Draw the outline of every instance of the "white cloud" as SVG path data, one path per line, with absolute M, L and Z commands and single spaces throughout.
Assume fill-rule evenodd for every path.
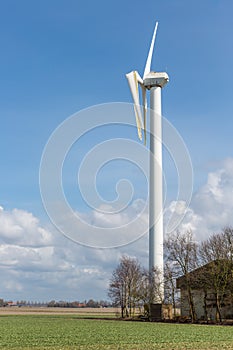
M 52 228 L 44 228 L 33 214 L 19 209 L 7 211 L 0 207 L 0 248 L 1 298 L 19 300 L 23 299 L 32 300 L 48 300 L 52 299 L 81 300 L 92 298 L 107 298 L 107 288 L 109 279 L 122 254 L 127 254 L 138 259 L 147 267 L 148 261 L 148 236 L 146 235 L 132 244 L 113 249 L 96 249 L 84 247 L 69 240 Z M 209 173 L 206 182 L 194 195 L 190 207 L 187 211 L 184 219 L 178 228 L 181 230 L 192 230 L 198 239 L 205 239 L 213 232 L 219 231 L 223 227 L 227 225 L 233 225 L 233 159 L 227 159 L 219 165 L 218 169 Z M 144 201 L 137 200 L 123 213 L 101 215 L 91 212 L 85 215 L 85 219 L 101 227 L 106 227 L 122 224 L 135 217 L 139 214 L 144 206 Z M 165 220 L 175 211 L 177 215 L 181 215 L 186 203 L 180 202 L 171 202 L 166 211 Z M 149 217 L 145 211 L 141 220 L 146 224 Z
M 209 173 L 207 177 L 207 181 L 194 195 L 190 207 L 187 211 L 186 215 L 179 228 L 181 230 L 186 230 L 191 229 L 199 240 L 202 240 L 206 238 L 211 234 L 215 232 L 219 232 L 223 227 L 233 225 L 233 158 L 228 158 L 219 164 L 219 168 Z M 168 209 L 170 215 L 173 211 L 176 203 L 172 202 Z M 179 203 L 181 208 L 183 203 Z
M 0 215 L 0 241 L 3 240 L 6 244 L 6 242 L 25 246 L 30 246 L 47 245 L 51 243 L 52 238 L 51 233 L 39 225 L 39 220 L 32 214 L 23 210 L 15 209 L 11 211 L 5 211 L 1 206 Z
M 148 204 L 139 198 L 121 211 L 113 207 L 104 207 L 85 213 L 75 212 L 62 205 L 56 207 L 55 215 L 53 217 L 56 224 L 66 236 L 76 242 L 90 247 L 109 248 L 123 246 L 138 239 L 140 237 L 145 233 L 147 233 L 148 225 Z M 102 211 L 107 209 L 107 212 Z
M 105 250 L 84 247 L 69 240 L 55 230 L 54 228 L 50 230 L 42 227 L 38 219 L 30 213 L 19 209 L 14 209 L 11 211 L 7 211 L 2 208 L 0 212 L 0 269 L 2 280 L 0 296 L 6 299 L 21 300 L 40 300 L 61 299 L 80 300 L 92 298 L 107 298 L 107 286 L 112 271 L 118 262 L 122 252 L 118 249 L 111 249 Z M 97 216 L 92 212 L 88 218 L 91 220 L 96 217 L 96 224 L 103 225 L 105 218 Z M 122 224 L 122 221 L 127 220 L 126 213 L 122 219 L 118 213 L 115 225 Z M 128 220 L 133 214 L 133 208 L 132 213 L 128 216 Z M 140 204 L 135 202 L 136 207 Z
M 17 292 L 21 292 L 23 290 L 23 286 L 22 283 L 16 282 L 16 281 L 12 279 L 10 280 L 4 280 L 3 282 L 3 286 L 7 291 L 11 292 L 12 290 L 16 290 Z

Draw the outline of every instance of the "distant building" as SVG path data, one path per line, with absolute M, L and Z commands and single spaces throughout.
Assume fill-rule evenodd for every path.
M 6 304 L 6 306 L 17 306 L 17 303 L 12 301 L 7 301 Z
M 196 318 L 198 320 L 211 320 L 220 321 L 224 319 L 233 319 L 233 275 L 232 262 L 225 260 L 215 260 L 199 268 L 194 270 L 186 275 L 177 278 L 177 288 L 180 289 L 181 303 L 181 316 L 188 318 L 190 317 L 190 303 L 188 289 L 190 286 L 192 301 L 194 306 Z

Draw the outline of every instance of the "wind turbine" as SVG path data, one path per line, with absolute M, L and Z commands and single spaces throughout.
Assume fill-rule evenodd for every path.
M 161 90 L 169 80 L 168 74 L 165 72 L 155 72 L 151 71 L 151 65 L 156 35 L 158 26 L 158 22 L 156 22 L 152 39 L 145 67 L 143 77 L 142 79 L 137 71 L 133 71 L 127 74 L 126 75 L 133 99 L 136 121 L 138 132 L 138 136 L 142 141 L 142 130 L 144 130 L 144 139 L 146 143 L 146 115 L 147 107 L 146 90 L 150 90 L 150 168 L 149 191 L 149 272 L 152 273 L 154 268 L 158 268 L 163 276 L 163 193 L 162 152 L 162 124 L 161 101 Z M 160 303 L 164 296 L 163 286 L 161 286 L 160 295 L 159 299 L 155 297 L 154 302 Z M 139 98 L 139 84 L 142 90 L 142 98 L 143 112 L 142 114 Z

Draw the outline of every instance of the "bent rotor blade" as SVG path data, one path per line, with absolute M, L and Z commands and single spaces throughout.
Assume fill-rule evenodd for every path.
M 137 128 L 138 132 L 138 136 L 141 141 L 142 139 L 142 134 L 141 130 L 143 127 L 142 116 L 139 99 L 139 95 L 138 84 L 143 84 L 143 82 L 141 78 L 137 72 L 135 71 L 129 72 L 131 73 L 126 74 L 126 78 L 127 78 L 131 93 L 133 98 L 135 115 Z
M 144 145 L 146 145 L 146 124 L 147 108 L 147 104 L 146 91 L 146 87 L 143 85 L 141 85 L 142 89 L 142 93 L 143 107 L 143 121 L 144 137 Z
M 144 79 L 147 74 L 150 73 L 151 69 L 151 65 L 153 53 L 155 41 L 156 35 L 158 24 L 158 22 L 156 22 L 154 31 L 152 39 L 151 44 L 148 55 L 145 67 L 143 78 Z

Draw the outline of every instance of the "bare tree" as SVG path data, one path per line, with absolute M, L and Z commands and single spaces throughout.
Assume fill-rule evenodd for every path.
M 202 264 L 209 264 L 206 272 L 201 279 L 201 284 L 205 292 L 205 296 L 207 296 L 207 291 L 213 291 L 214 295 L 214 303 L 216 306 L 216 322 L 222 322 L 221 308 L 223 303 L 226 296 L 226 292 L 232 290 L 232 253 L 233 231 L 229 228 L 225 228 L 222 232 L 217 234 L 213 234 L 210 238 L 200 244 L 199 253 Z M 207 310 L 205 301 L 204 300 L 205 311 L 207 317 Z
M 197 254 L 197 243 L 194 241 L 192 232 L 188 231 L 183 234 L 178 231 L 168 237 L 165 242 L 165 249 L 167 256 L 167 261 L 173 264 L 173 272 L 178 276 L 184 276 L 185 283 L 185 287 L 187 291 L 187 295 L 188 299 L 190 315 L 192 322 L 196 321 L 196 315 L 192 292 L 192 285 L 191 276 L 190 272 L 195 269 L 198 265 Z
M 233 309 L 233 228 L 229 226 L 223 229 L 223 233 L 225 237 L 227 243 L 228 251 L 229 269 L 230 269 L 229 273 L 229 277 L 228 286 L 230 296 L 231 310 Z
M 177 273 L 177 269 L 174 266 L 173 262 L 168 262 L 168 260 L 165 264 L 164 273 L 164 281 L 165 299 L 165 303 L 172 304 L 173 310 L 173 315 L 176 316 L 177 302 L 179 298 L 178 297 L 178 292 L 176 286 L 176 278 L 178 277 Z
M 115 304 L 121 306 L 121 314 L 122 318 L 132 316 L 138 303 L 140 299 L 140 291 L 142 276 L 142 271 L 141 267 L 139 263 L 136 259 L 125 256 L 123 256 L 120 261 L 119 265 L 117 267 L 113 272 L 112 277 L 110 281 L 108 296 L 113 300 Z
M 164 279 L 161 271 L 156 267 L 154 267 L 152 271 L 148 272 L 150 271 L 146 269 L 143 270 L 141 280 L 140 292 L 139 296 L 144 305 L 144 308 L 145 314 L 149 313 L 149 307 L 156 299 L 159 303 L 163 303 L 164 299 L 164 297 L 161 291 L 164 286 Z
M 233 262 L 233 228 L 229 226 L 224 228 L 222 233 L 224 237 L 225 243 L 226 241 L 226 246 L 227 258 L 232 264 Z

